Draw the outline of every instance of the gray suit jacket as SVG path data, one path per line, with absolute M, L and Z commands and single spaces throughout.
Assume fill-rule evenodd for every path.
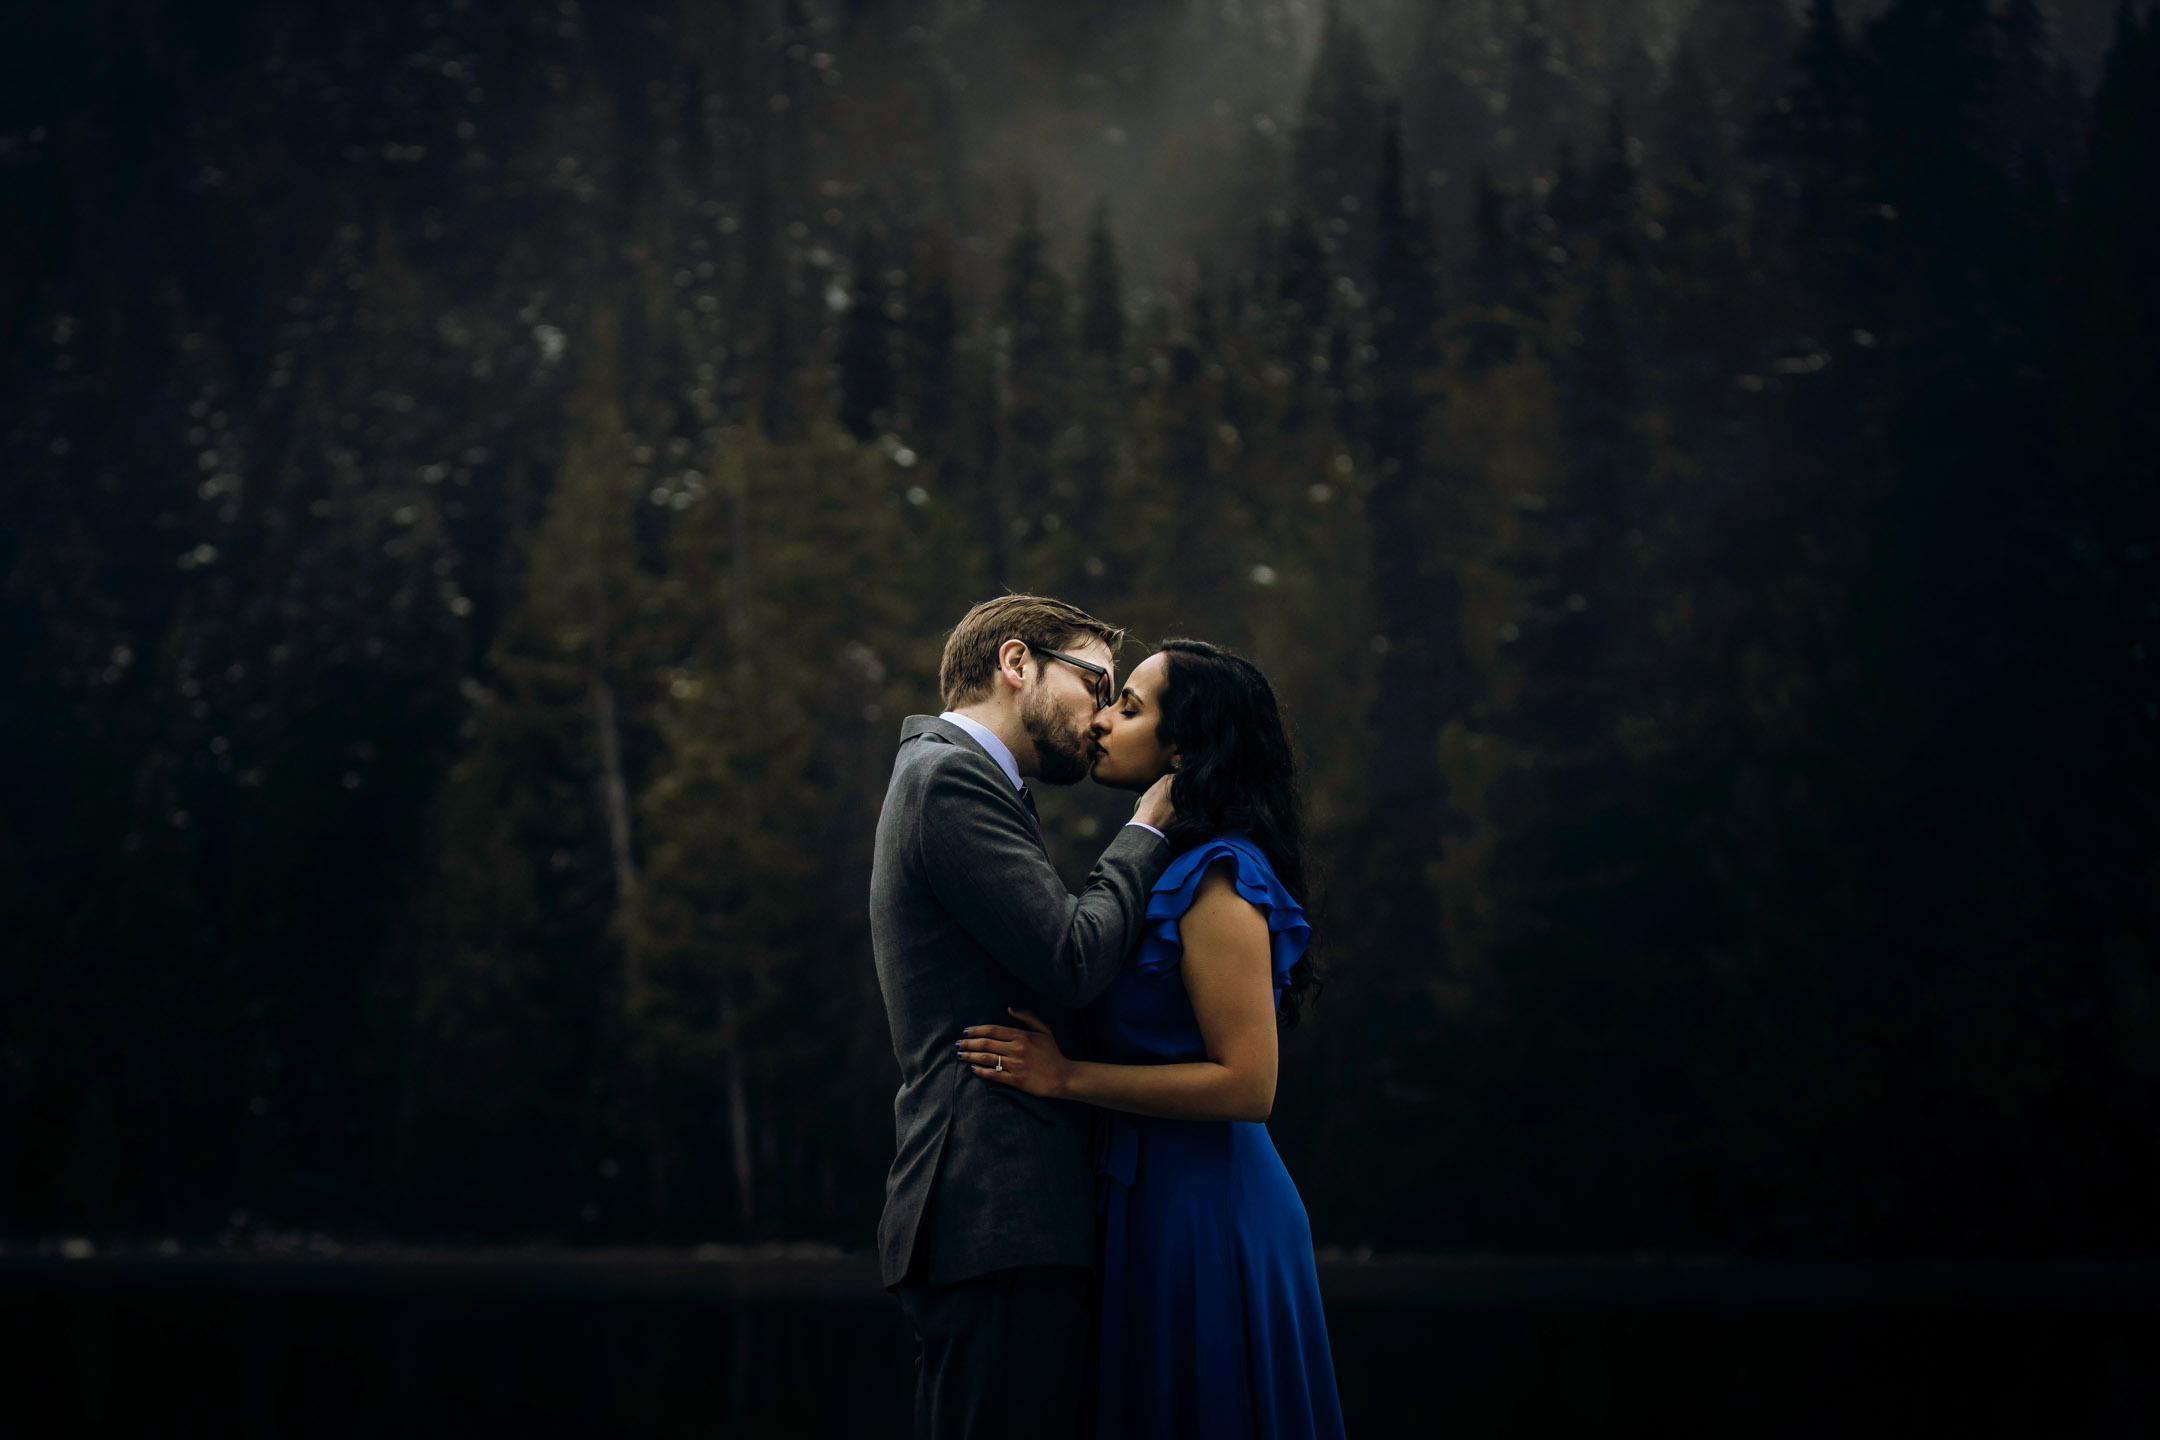
M 1075 1039 L 1073 1013 L 1104 991 L 1140 937 L 1148 894 L 1171 858 L 1165 841 L 1142 827 L 1124 826 L 1100 858 L 1081 898 L 1071 896 L 1046 856 L 1033 807 L 971 736 L 948 722 L 920 715 L 907 718 L 877 835 L 869 898 L 875 961 L 902 1079 L 895 1103 L 897 1146 L 878 1236 L 883 1284 L 890 1287 L 910 1278 L 943 1284 L 1018 1265 L 1093 1264 L 1094 1213 L 1089 1111 L 1078 1103 L 1044 1100 L 974 1075 L 953 1051 L 964 1026 L 1011 1022 L 1006 1006 L 1032 1010 L 1049 1023 L 1070 1055 Z

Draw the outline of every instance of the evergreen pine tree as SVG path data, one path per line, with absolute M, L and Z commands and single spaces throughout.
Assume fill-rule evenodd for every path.
M 1675 1064 L 1697 1003 L 1688 974 L 1673 972 L 1671 954 L 1697 920 L 1664 889 L 1677 869 L 1660 823 L 1676 798 L 1644 780 L 1633 752 L 1650 745 L 1659 670 L 1650 642 L 1650 587 L 1645 570 L 1649 458 L 1634 390 L 1632 344 L 1614 287 L 1621 267 L 1596 263 L 1581 275 L 1580 329 L 1563 382 L 1561 438 L 1565 472 L 1557 492 L 1525 503 L 1528 535 L 1516 554 L 1521 607 L 1502 635 L 1518 683 L 1498 726 L 1512 762 L 1487 795 L 1493 827 L 1489 880 L 1494 900 L 1490 1000 L 1538 1029 L 1487 1081 L 1507 1124 L 1527 1123 L 1532 1114 L 1576 1137 L 1588 1174 L 1659 1176 L 1644 1185 L 1622 1180 L 1607 1192 L 1607 1243 L 1656 1227 L 1693 1128 L 1702 1123 L 1684 1064 Z M 1557 1113 L 1539 1101 L 1538 1055 L 1567 1048 L 1591 1078 Z M 1620 1137 L 1598 1119 L 1599 1093 L 1656 1096 L 1657 1128 Z M 1518 1233 L 1533 1235 L 1555 1218 L 1524 1192 Z
M 1051 515 L 1063 516 L 1055 507 L 1053 447 L 1069 425 L 1073 363 L 1066 282 L 1052 262 L 1032 191 L 1024 197 L 1019 224 L 1006 251 L 999 313 L 997 434 L 993 512 L 999 568 L 998 584 L 1021 586 L 1020 546 Z
M 804 433 L 805 417 L 801 389 L 802 379 L 795 330 L 796 321 L 788 299 L 786 282 L 776 282 L 770 292 L 758 397 L 758 419 L 765 434 L 784 442 L 796 440 Z
M 521 600 L 498 636 L 475 736 L 445 788 L 431 861 L 430 926 L 424 936 L 400 1135 L 400 1184 L 413 1204 L 437 1211 L 473 1203 L 541 1225 L 566 1219 L 546 1209 L 577 1197 L 538 1179 L 580 1148 L 553 1097 L 592 1084 L 637 1106 L 641 1091 L 621 1067 L 647 1017 L 650 994 L 637 949 L 624 942 L 637 923 L 642 857 L 631 806 L 639 782 L 632 769 L 649 695 L 652 581 L 638 561 L 635 519 L 640 497 L 630 480 L 611 327 L 602 316 L 575 408 L 579 423 L 526 553 Z M 614 1114 L 604 1105 L 579 1117 L 589 1126 L 641 1128 L 641 1116 Z M 636 1226 L 643 1216 L 610 1208 L 598 1223 Z
M 1870 169 L 1864 128 L 1869 71 L 1844 32 L 1834 0 L 1814 0 L 1803 39 L 1793 62 L 1794 83 L 1789 93 L 1765 117 L 1751 148 L 1769 169 L 1757 191 L 1755 247 L 1788 272 L 1778 287 L 1785 297 L 1784 313 L 1771 320 L 1789 335 L 1802 332 L 1849 344 L 1856 333 L 1874 340 L 1887 306 L 1880 255 L 1885 239 L 1881 202 Z
M 1493 146 L 1498 125 L 1489 96 L 1495 87 L 1483 68 L 1489 61 L 1483 50 L 1490 37 L 1486 18 L 1472 7 L 1434 4 L 1422 7 L 1402 90 L 1402 126 L 1408 149 L 1430 198 L 1439 254 L 1444 257 L 1458 256 L 1468 241 L 1470 216 L 1478 194 L 1474 179 Z
M 2006 0 L 1997 22 L 2002 52 L 2003 94 L 1996 99 L 2002 132 L 1995 145 L 2011 174 L 2027 184 L 2053 190 L 2066 185 L 2078 159 L 2085 126 L 2084 104 L 2074 77 L 2056 52 L 2049 17 L 2037 0 Z
M 2160 480 L 2160 422 L 2149 399 L 2160 387 L 2160 289 L 2150 257 L 2160 250 L 2160 195 L 2152 181 L 2160 161 L 2160 20 L 2125 6 L 2118 11 L 2115 36 L 2097 94 L 2087 157 L 2073 188 L 2067 221 L 2055 407 L 2069 492 L 2060 522 L 2079 571 L 2061 633 L 2081 677 L 2062 692 L 2078 701 L 2078 752 L 2088 757 L 2090 784 L 2124 797 L 2150 794 L 2160 722 Z M 2122 845 L 2103 863 L 2110 867 L 2148 864 L 2137 845 Z M 2127 897 L 2145 887 L 2122 869 L 2119 885 L 2101 884 L 2092 893 Z M 2151 923 L 2123 913 L 2107 923 L 2120 934 Z M 2067 780 L 2064 796 L 2082 792 L 2083 783 Z
M 1318 229 L 1321 250 L 1335 259 L 1338 271 L 1362 279 L 1369 273 L 1374 238 L 1369 206 L 1376 191 L 1384 122 L 1385 89 L 1361 31 L 1343 12 L 1340 0 L 1329 0 L 1324 12 L 1320 47 L 1314 62 L 1296 138 L 1294 181 L 1296 201 Z
M 1376 353 L 1372 373 L 1376 388 L 1372 450 L 1383 471 L 1394 465 L 1414 465 L 1419 452 L 1425 399 L 1418 390 L 1419 379 L 1438 359 L 1436 328 L 1440 306 L 1428 217 L 1410 209 L 1405 192 L 1403 147 L 1399 118 L 1391 106 L 1384 135 L 1382 168 L 1375 203 L 1376 249 L 1372 295 L 1372 338 Z
M 839 355 L 841 401 L 840 418 L 844 427 L 859 440 L 869 440 L 892 424 L 895 393 L 892 322 L 888 314 L 882 245 L 873 229 L 865 226 L 857 237 L 853 279 Z
M 1300 366 L 1307 363 L 1311 354 L 1310 337 L 1325 328 L 1332 312 L 1332 277 L 1323 244 L 1311 217 L 1301 212 L 1292 216 L 1282 237 L 1275 288 L 1284 335 L 1285 358 Z
M 1729 180 L 1736 138 L 1721 113 L 1716 91 L 1692 44 L 1681 43 L 1649 113 L 1648 156 L 1653 174 L 1666 181 L 1692 175 L 1713 186 Z
M 862 1167 L 852 1147 L 865 1130 L 860 1090 L 873 1090 L 881 1036 L 862 1029 L 861 981 L 868 942 L 856 908 L 838 902 L 864 882 L 876 784 L 904 643 L 917 619 L 901 586 L 923 556 L 904 536 L 890 459 L 819 427 L 801 443 L 777 447 L 751 432 L 729 432 L 713 460 L 716 491 L 686 512 L 671 538 L 666 610 L 683 625 L 654 710 L 655 752 L 637 810 L 648 834 L 644 903 L 629 938 L 654 994 L 647 1042 L 669 1114 L 725 1116 L 726 1147 L 711 1146 L 701 1125 L 658 1134 L 681 1210 L 728 1194 L 738 1234 L 757 1235 L 789 1213 L 821 1210 L 836 1224 L 835 1199 L 782 1156 L 792 1150 L 821 1152 L 820 1166 Z M 773 1025 L 774 1015 L 803 1011 L 820 1017 L 814 1031 Z M 805 1084 L 799 1070 L 815 1053 L 823 1080 Z
M 1371 447 L 1374 481 L 1366 503 L 1372 529 L 1374 610 L 1386 657 L 1373 711 L 1372 827 L 1365 859 L 1366 907 L 1402 955 L 1404 976 L 1428 973 L 1440 963 L 1442 924 L 1432 884 L 1441 847 L 1458 826 L 1438 759 L 1440 730 L 1461 717 L 1469 698 L 1469 668 L 1460 643 L 1460 592 L 1442 551 L 1451 518 L 1441 498 L 1437 468 L 1424 453 L 1423 436 L 1436 366 L 1438 301 L 1426 220 L 1406 206 L 1399 123 L 1390 112 L 1374 209 L 1378 240 L 1374 282 Z
M 1542 327 L 1552 248 L 1551 239 L 1533 228 L 1550 219 L 1526 202 L 1519 214 L 1506 192 L 1482 169 L 1477 180 L 1478 199 L 1474 216 L 1474 245 L 1468 269 L 1468 298 L 1472 308 L 1458 324 L 1467 336 L 1467 360 L 1474 370 L 1515 361 L 1525 339 L 1535 337 Z
M 952 289 L 947 249 L 942 234 L 934 231 L 921 247 L 914 289 L 903 325 L 902 347 L 905 358 L 900 388 L 905 407 L 907 434 L 925 455 L 944 459 L 953 455 L 959 421 L 955 408 L 957 383 L 956 348 L 960 328 Z
M 1565 386 L 1563 436 L 1567 470 L 1562 491 L 1539 511 L 1541 536 L 1529 553 L 1529 606 L 1514 653 L 1525 674 L 1514 713 L 1526 747 L 1548 777 L 1556 763 L 1609 763 L 1609 718 L 1621 708 L 1621 676 L 1641 594 L 1638 525 L 1647 496 L 1648 451 L 1640 432 L 1635 350 L 1621 306 L 1628 279 L 1625 260 L 1592 251 L 1576 276 L 1584 293 Z
M 1763 323 L 1760 272 L 1750 265 L 1738 216 L 1727 189 L 1693 168 L 1652 189 L 1643 243 L 1646 286 L 1643 298 L 1654 336 L 1652 390 L 1682 463 L 1711 473 L 1741 464 L 1736 448 L 1743 432 L 1736 406 L 1744 396 L 1734 379 L 1752 369 Z
M 1241 525 L 1230 513 L 1232 496 L 1223 474 L 1218 388 L 1211 376 L 1215 358 L 1207 342 L 1206 302 L 1203 296 L 1187 307 L 1181 323 L 1165 340 L 1167 370 L 1158 397 L 1155 471 L 1168 494 L 1171 523 L 1165 538 L 1173 537 L 1165 574 L 1169 608 L 1179 629 L 1228 637 L 1231 644 L 1241 640 L 1237 598 L 1242 590 L 1236 572 Z
M 2160 292 L 2152 259 L 2160 245 L 2160 19 L 2124 4 L 2092 108 L 2093 122 L 2062 225 L 2061 267 L 2052 355 L 2053 428 L 2063 483 L 2046 504 L 2047 528 L 2063 537 L 2044 614 L 2052 678 L 2034 685 L 2041 711 L 2020 728 L 2059 736 L 2032 749 L 2047 779 L 2027 793 L 2062 874 L 2080 877 L 2060 929 L 2092 938 L 2062 950 L 2060 994 L 2100 997 L 2109 1018 L 2067 1042 L 2084 1050 L 2071 1070 L 2072 1107 L 2113 1139 L 2092 1152 L 2106 1157 L 2079 1182 L 2084 1201 L 2074 1244 L 2094 1250 L 2141 1230 L 2155 1183 L 2151 1158 L 2130 1139 L 2155 1102 L 2153 1073 L 2144 1060 L 2160 1036 L 2125 975 L 2130 956 L 2141 956 L 2148 976 L 2160 946 L 2148 797 L 2160 789 L 2160 499 L 2160 424 L 2151 399 L 2160 389 Z
M 1049 572 L 1051 588 L 1088 608 L 1107 604 L 1116 583 L 1107 573 L 1111 530 L 1117 519 L 1110 501 L 1111 474 L 1117 465 L 1129 414 L 1126 366 L 1126 320 L 1117 249 L 1106 204 L 1098 207 L 1090 231 L 1080 302 L 1080 353 L 1083 369 L 1076 391 L 1079 440 L 1062 464 L 1056 490 L 1063 504 L 1060 532 L 1048 537 L 1056 558 Z
M 1083 280 L 1080 343 L 1082 352 L 1093 363 L 1115 376 L 1122 364 L 1126 326 L 1116 243 L 1110 229 L 1108 205 L 1098 205 L 1091 225 Z
M 1794 49 L 1794 26 L 1787 0 L 1702 0 L 1681 30 L 1680 49 L 1692 55 L 1710 84 L 1710 98 L 1720 144 L 1728 154 L 1736 151 L 1757 121 L 1786 89 L 1787 65 Z
M 1510 178 L 1525 180 L 1550 175 L 1560 147 L 1574 139 L 1579 128 L 1579 90 L 1538 0 L 1525 0 L 1522 25 L 1514 44 L 1500 155 Z
M 1661 91 L 1661 74 L 1659 65 L 1639 32 L 1629 37 L 1618 62 L 1614 67 L 1610 86 L 1611 100 L 1638 125 L 1644 124 L 1653 113 Z

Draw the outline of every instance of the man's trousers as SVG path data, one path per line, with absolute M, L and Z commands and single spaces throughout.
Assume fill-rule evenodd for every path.
M 1055 1265 L 1007 1268 L 942 1286 L 909 1279 L 895 1291 L 919 1341 L 914 1414 L 914 1440 L 1077 1440 L 1085 1396 L 1091 1272 L 1080 1266 Z

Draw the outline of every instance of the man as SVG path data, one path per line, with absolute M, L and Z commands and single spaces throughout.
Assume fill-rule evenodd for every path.
M 1027 779 L 1070 785 L 1087 775 L 1096 749 L 1091 722 L 1115 696 L 1114 652 L 1124 633 L 1061 601 L 1016 594 L 976 605 L 949 636 L 940 670 L 944 714 L 908 717 L 877 833 L 870 896 L 875 961 L 903 1080 L 895 1101 L 898 1148 L 878 1233 L 883 1283 L 896 1292 L 919 1338 L 915 1428 L 919 1440 L 1071 1436 L 1081 1405 L 1095 1227 L 1089 1118 L 1084 1107 L 981 1082 L 955 1052 L 965 1026 L 1005 1020 L 1008 1007 L 1036 1012 L 1072 1050 L 1072 1014 L 1106 988 L 1139 938 L 1149 892 L 1171 857 L 1161 831 L 1171 822 L 1167 780 L 1152 787 L 1099 860 L 1080 898 L 1068 892 L 1046 856 Z

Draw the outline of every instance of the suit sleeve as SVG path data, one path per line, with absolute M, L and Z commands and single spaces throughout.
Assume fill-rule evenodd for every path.
M 1035 991 L 1060 1004 L 1078 1009 L 1106 989 L 1140 935 L 1150 890 L 1171 859 L 1166 842 L 1144 828 L 1124 825 L 1099 859 L 1081 895 L 1074 897 L 1044 855 L 1022 810 L 992 787 L 1004 778 L 978 773 L 980 767 L 950 763 L 937 766 L 922 798 L 920 839 L 922 868 L 937 899 L 999 962 Z

